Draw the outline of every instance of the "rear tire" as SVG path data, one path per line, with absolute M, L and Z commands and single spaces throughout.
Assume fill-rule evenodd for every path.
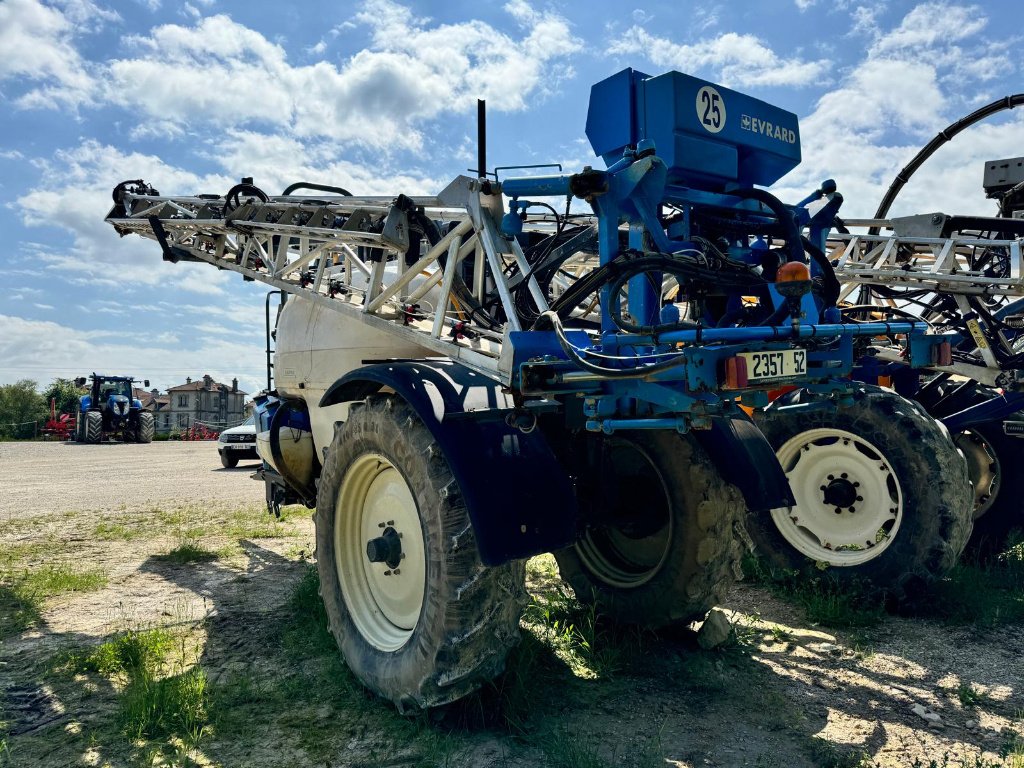
M 94 411 L 88 411 L 85 415 L 85 442 L 92 444 L 97 444 L 101 442 L 102 436 L 102 413 Z
M 760 423 L 763 433 L 776 450 L 798 505 L 748 517 L 746 527 L 757 551 L 782 569 L 831 566 L 828 573 L 841 581 L 859 581 L 900 598 L 914 580 L 933 580 L 953 569 L 971 533 L 973 496 L 965 461 L 943 426 L 928 415 L 920 405 L 881 388 L 860 385 L 853 406 L 786 410 L 808 395 L 803 389 L 787 394 L 770 405 Z
M 221 464 L 226 468 L 233 468 L 237 466 L 238 462 L 237 456 L 230 454 L 226 451 L 220 453 Z
M 692 437 L 665 431 L 639 431 L 604 439 L 599 470 L 592 480 L 599 485 L 592 502 L 590 519 L 574 545 L 555 553 L 562 578 L 568 582 L 580 599 L 616 621 L 654 627 L 688 622 L 701 617 L 713 606 L 722 602 L 730 585 L 739 577 L 741 548 L 733 531 L 745 509 L 740 491 L 724 481 L 706 453 Z
M 137 442 L 142 443 L 152 443 L 155 432 L 155 423 L 153 414 L 148 412 L 140 412 L 138 416 L 138 423 L 136 435 Z
M 1000 422 L 973 426 L 955 437 L 956 444 L 966 456 L 975 490 L 974 526 L 969 545 L 975 554 L 985 557 L 1002 551 L 1012 530 L 1024 527 L 1024 475 L 1018 469 L 1024 459 L 1024 440 L 1003 434 Z
M 518 625 L 524 598 L 524 562 L 518 561 L 487 569 L 480 561 L 465 503 L 446 459 L 429 430 L 403 400 L 392 396 L 374 396 L 352 411 L 348 420 L 336 430 L 320 479 L 315 517 L 318 573 L 330 628 L 353 674 L 374 693 L 393 702 L 403 714 L 449 703 L 474 691 L 504 669 L 506 657 L 519 638 Z M 388 560 L 371 562 L 366 545 L 377 538 L 387 542 Z

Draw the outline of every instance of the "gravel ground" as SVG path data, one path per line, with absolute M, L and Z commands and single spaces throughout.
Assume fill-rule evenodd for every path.
M 50 442 L 28 443 L 0 443 L 0 462 L 5 476 L 4 491 L 0 496 L 0 522 L 52 512 L 117 510 L 151 505 L 190 504 L 213 500 L 224 503 L 261 503 L 264 496 L 263 485 L 249 478 L 259 462 L 244 460 L 234 469 L 222 468 L 215 443 L 167 441 L 148 444 L 104 444 L 96 445 Z
M 557 624 L 546 645 L 523 626 L 525 652 L 507 679 L 538 674 L 533 730 L 520 731 L 402 719 L 391 706 L 367 697 L 338 664 L 334 643 L 298 645 L 291 601 L 313 555 L 313 528 L 308 510 L 291 506 L 278 522 L 263 510 L 263 485 L 250 479 L 255 461 L 229 471 L 221 466 L 214 443 L 175 443 L 143 445 L 0 444 L 0 464 L 5 471 L 0 500 L 0 628 L 20 575 L 51 567 L 101 573 L 104 584 L 93 590 L 55 592 L 40 604 L 36 620 L 23 630 L 0 634 L 0 766 L 198 766 L 416 768 L 435 765 L 498 768 L 534 766 L 816 768 L 1024 768 L 1024 645 L 1019 626 L 955 626 L 921 618 L 888 616 L 879 625 L 844 632 L 809 623 L 799 609 L 758 587 L 737 585 L 725 605 L 738 633 L 735 647 L 701 653 L 685 634 L 660 637 L 599 630 L 583 655 L 572 631 Z M 154 738 L 144 750 L 117 729 L 121 690 L 103 675 L 62 673 L 59 659 L 131 629 L 160 626 L 182 631 L 179 663 L 199 664 L 213 688 L 222 718 L 196 748 L 181 753 L 179 741 Z M 187 542 L 209 553 L 195 562 L 175 563 L 167 555 Z M 602 659 L 607 672 L 580 674 L 567 658 Z M 530 584 L 537 595 L 553 589 L 540 581 Z M 516 713 L 514 696 L 501 704 Z

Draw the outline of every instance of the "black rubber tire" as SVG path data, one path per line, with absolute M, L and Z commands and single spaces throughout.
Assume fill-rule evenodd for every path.
M 75 436 L 75 440 L 78 442 L 85 442 L 85 423 L 86 421 L 85 414 L 80 411 L 79 412 L 76 419 Z
M 561 576 L 572 587 L 578 599 L 597 608 L 600 613 L 618 622 L 654 627 L 687 623 L 703 617 L 709 609 L 723 601 L 729 587 L 741 576 L 740 559 L 742 552 L 736 533 L 745 508 L 739 489 L 725 482 L 707 454 L 693 438 L 668 431 L 636 431 L 605 439 L 627 444 L 642 455 L 655 475 L 627 475 L 628 461 L 609 465 L 623 472 L 614 481 L 630 493 L 642 487 L 657 494 L 657 477 L 661 478 L 661 495 L 651 500 L 664 503 L 665 524 L 648 536 L 629 535 L 627 521 L 617 526 L 595 523 L 583 528 L 578 543 L 555 553 Z M 615 543 L 616 536 L 621 543 L 624 536 L 638 542 L 649 541 L 655 552 L 660 548 L 667 554 L 660 562 L 637 566 L 637 582 L 630 584 L 604 565 L 620 557 L 626 570 L 634 566 Z M 652 505 L 639 502 L 646 510 Z
M 155 433 L 155 424 L 154 415 L 149 412 L 143 411 L 138 414 L 138 423 L 135 437 L 137 442 L 142 443 L 152 443 Z
M 445 456 L 425 425 L 404 401 L 394 396 L 372 396 L 361 406 L 354 406 L 347 421 L 337 429 L 320 478 L 315 516 L 318 567 L 321 594 L 332 632 L 352 673 L 372 692 L 394 703 L 400 712 L 409 713 L 449 703 L 472 692 L 503 671 L 507 655 L 519 641 L 519 621 L 525 601 L 525 562 L 517 561 L 489 569 L 481 563 L 464 501 Z M 407 641 L 395 651 L 382 651 L 359 632 L 344 598 L 334 551 L 335 507 L 347 471 L 357 459 L 370 453 L 383 455 L 402 474 L 416 504 L 424 541 L 426 588 L 420 615 Z
M 989 487 L 992 497 L 974 520 L 974 525 L 968 548 L 975 555 L 985 557 L 1000 553 L 1003 549 L 1011 532 L 1015 529 L 1024 529 L 1024 473 L 1018 471 L 1024 461 L 1024 440 L 1006 435 L 998 422 L 974 426 L 954 438 L 966 454 L 972 447 L 964 443 L 969 440 L 975 444 L 974 449 L 990 455 L 991 459 L 990 471 L 994 474 L 994 483 Z M 978 478 L 971 477 L 977 484 Z M 968 458 L 969 466 L 973 462 Z
M 758 422 L 765 436 L 777 451 L 790 439 L 809 430 L 821 428 L 840 429 L 862 437 L 884 455 L 901 487 L 904 511 L 895 537 L 876 558 L 857 565 L 828 567 L 827 572 L 839 582 L 857 581 L 861 588 L 882 590 L 899 600 L 911 586 L 943 576 L 953 568 L 967 544 L 972 528 L 973 493 L 964 457 L 954 445 L 947 430 L 917 403 L 879 387 L 858 385 L 852 406 L 786 410 L 782 407 L 814 399 L 804 390 L 791 391 L 771 404 Z M 816 563 L 798 551 L 782 535 L 768 513 L 747 515 L 746 528 L 757 552 L 779 567 L 820 573 L 823 563 Z
M 223 467 L 228 469 L 236 467 L 238 463 L 238 457 L 226 451 L 220 451 L 220 459 Z
M 85 442 L 92 444 L 97 444 L 101 442 L 102 436 L 102 413 L 95 411 L 88 411 L 85 415 Z

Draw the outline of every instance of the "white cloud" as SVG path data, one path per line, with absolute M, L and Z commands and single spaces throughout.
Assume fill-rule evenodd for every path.
M 322 137 L 378 148 L 418 148 L 423 140 L 416 125 L 448 111 L 469 112 L 479 98 L 486 98 L 492 110 L 521 110 L 552 87 L 566 70 L 563 60 L 581 48 L 564 17 L 535 10 L 523 0 L 514 0 L 504 7 L 522 29 L 520 37 L 509 36 L 480 21 L 430 26 L 428 20 L 415 18 L 411 10 L 390 0 L 368 0 L 355 20 L 369 29 L 372 44 L 337 66 L 323 61 L 305 66 L 292 66 L 282 46 L 222 14 L 201 19 L 192 26 L 169 24 L 156 27 L 148 35 L 125 38 L 135 55 L 112 61 L 105 72 L 106 98 L 164 123 L 171 114 L 180 129 L 203 122 L 222 127 L 266 127 L 304 138 Z
M 82 30 L 79 26 L 80 14 L 85 13 L 85 3 L 66 3 L 63 13 L 59 8 L 45 6 L 36 0 L 6 0 L 0 8 L 0 83 L 16 78 L 35 86 L 15 99 L 16 106 L 28 108 L 52 108 L 62 105 L 74 107 L 90 101 L 95 85 L 86 63 L 75 48 L 74 37 Z M 99 21 L 104 19 L 102 12 Z
M 132 178 L 152 179 L 166 193 L 192 194 L 198 191 L 226 191 L 233 183 L 229 176 L 200 176 L 169 165 L 154 156 L 123 152 L 89 139 L 75 149 L 57 152 L 52 160 L 40 161 L 42 178 L 36 187 L 24 193 L 16 202 L 25 226 L 56 226 L 70 233 L 73 239 L 72 248 L 64 253 L 49 247 L 22 244 L 32 259 L 46 265 L 48 275 L 79 285 L 101 285 L 129 293 L 138 285 L 178 288 L 210 294 L 220 292 L 228 277 L 201 265 L 185 264 L 170 265 L 161 261 L 157 244 L 135 237 L 118 238 L 112 228 L 103 221 L 112 204 L 110 196 L 113 180 Z M 52 214 L 60 210 L 59 218 Z
M 265 386 L 265 355 L 261 336 L 250 343 L 227 341 L 212 333 L 191 338 L 187 347 L 168 350 L 168 346 L 176 346 L 178 339 L 174 331 L 162 331 L 157 334 L 81 330 L 57 322 L 33 320 L 17 316 L 0 314 L 0 359 L 6 361 L 0 373 L 0 383 L 8 383 L 25 377 L 44 383 L 58 376 L 83 375 L 87 370 L 128 372 L 140 378 L 149 378 L 154 386 L 162 388 L 182 382 L 186 375 L 196 376 L 196 372 L 208 373 L 217 380 L 229 382 L 236 375 L 243 390 L 254 392 Z
M 693 44 L 677 43 L 667 38 L 653 35 L 639 26 L 633 26 L 609 46 L 609 52 L 626 56 L 644 56 L 656 65 L 691 73 L 711 72 L 716 80 L 727 86 L 804 86 L 820 81 L 826 69 L 827 62 L 781 57 L 754 35 L 730 32 Z
M 784 199 L 799 199 L 829 176 L 836 179 L 845 198 L 841 216 L 871 217 L 896 174 L 942 128 L 996 95 L 980 97 L 979 86 L 991 77 L 993 65 L 986 53 L 1006 43 L 983 32 L 988 21 L 978 7 L 925 2 L 911 10 L 892 31 L 886 33 L 873 26 L 873 39 L 864 61 L 845 76 L 839 85 L 820 98 L 810 115 L 800 120 L 804 162 L 781 182 L 775 193 Z M 1015 113 L 977 126 L 958 136 L 923 166 L 899 195 L 890 215 L 943 211 L 949 213 L 992 215 L 993 207 L 980 190 L 983 161 L 1019 155 L 1024 144 L 1024 116 Z M 868 31 L 868 20 L 854 12 Z

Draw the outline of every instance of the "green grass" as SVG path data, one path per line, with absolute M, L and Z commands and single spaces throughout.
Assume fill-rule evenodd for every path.
M 133 739 L 150 739 L 177 735 L 187 744 L 195 744 L 207 733 L 209 692 L 206 674 L 200 666 L 196 665 L 170 676 L 158 677 L 146 670 L 140 670 L 131 676 L 128 684 L 121 693 L 119 720 L 126 735 Z
M 105 521 L 97 524 L 92 531 L 93 538 L 106 541 L 117 540 L 127 541 L 135 539 L 143 535 L 143 530 L 120 523 Z
M 748 555 L 744 561 L 743 568 L 748 580 L 767 587 L 776 595 L 787 599 L 801 606 L 809 622 L 836 628 L 870 627 L 878 624 L 885 615 L 885 595 L 858 583 L 841 582 L 826 571 L 812 577 L 802 572 L 779 569 L 764 560 Z
M 974 625 L 983 628 L 1024 622 L 1024 543 L 1019 543 L 989 562 L 963 562 L 955 567 L 948 577 L 936 584 L 930 597 L 923 605 L 921 612 L 953 623 Z
M 957 695 L 962 706 L 967 707 L 974 707 L 988 699 L 987 695 L 982 691 L 977 690 L 973 685 L 966 683 L 962 683 L 958 686 Z
M 170 551 L 164 554 L 154 556 L 154 560 L 180 565 L 199 562 L 209 562 L 220 557 L 217 553 L 205 548 L 198 542 L 194 540 L 186 540 Z
M 63 593 L 96 591 L 106 586 L 107 578 L 104 573 L 94 570 L 73 570 L 67 566 L 59 565 L 43 567 L 18 573 L 13 571 L 0 571 L 0 638 L 29 629 L 39 623 L 44 602 L 47 598 Z
M 131 630 L 121 633 L 90 650 L 70 654 L 62 658 L 60 666 L 73 673 L 96 673 L 109 677 L 123 676 L 127 678 L 143 672 L 155 673 L 174 644 L 174 637 L 168 630 L 158 628 L 146 630 Z
M 198 665 L 190 664 L 185 639 L 162 627 L 144 630 L 128 630 L 93 648 L 75 653 L 63 654 L 57 660 L 56 669 L 76 675 L 96 674 L 113 681 L 117 694 L 117 727 L 130 740 L 147 740 L 174 737 L 191 746 L 197 743 L 209 730 L 209 692 L 205 671 Z

